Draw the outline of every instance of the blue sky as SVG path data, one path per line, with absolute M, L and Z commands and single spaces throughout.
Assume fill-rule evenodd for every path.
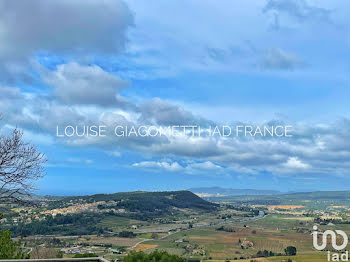
M 207 186 L 267 189 L 286 191 L 349 189 L 350 176 L 350 112 L 349 108 L 350 36 L 349 1 L 276 0 L 256 1 L 165 1 L 77 0 L 73 2 L 38 0 L 27 2 L 0 0 L 0 111 L 3 115 L 2 130 L 4 134 L 16 126 L 24 130 L 25 139 L 37 145 L 48 157 L 45 177 L 37 183 L 38 193 L 64 195 L 141 190 L 168 190 Z M 112 136 L 99 139 L 61 139 L 56 137 L 56 126 L 103 124 L 112 125 L 120 124 L 137 125 L 148 124 L 163 125 L 180 123 L 205 125 L 209 123 L 235 125 L 238 121 L 248 124 L 263 125 L 273 121 L 293 126 L 293 138 L 212 138 L 118 139 Z

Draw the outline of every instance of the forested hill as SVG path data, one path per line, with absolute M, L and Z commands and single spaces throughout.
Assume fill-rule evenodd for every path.
M 218 205 L 204 200 L 189 191 L 151 192 L 137 192 L 133 192 L 110 194 L 101 194 L 86 196 L 81 196 L 67 197 L 54 201 L 46 201 L 45 206 L 39 207 L 48 213 L 43 220 L 35 220 L 30 223 L 17 223 L 7 225 L 6 229 L 10 229 L 16 236 L 41 235 L 49 234 L 64 235 L 75 235 L 96 234 L 113 231 L 112 227 L 118 223 L 109 221 L 118 221 L 119 218 L 153 222 L 175 221 L 188 218 L 193 214 L 216 212 Z M 108 221 L 107 226 L 101 222 Z M 56 215 L 49 215 L 50 211 Z
M 204 210 L 208 211 L 215 210 L 218 205 L 207 201 L 202 199 L 193 193 L 189 191 L 175 191 L 153 192 L 138 191 L 134 192 L 130 192 L 110 194 L 99 194 L 88 196 L 82 196 L 66 198 L 61 201 L 67 202 L 72 201 L 83 200 L 89 203 L 103 201 L 107 202 L 114 201 L 117 208 L 124 208 L 131 211 L 146 211 L 151 212 L 157 210 L 167 210 L 170 208 L 184 208 Z

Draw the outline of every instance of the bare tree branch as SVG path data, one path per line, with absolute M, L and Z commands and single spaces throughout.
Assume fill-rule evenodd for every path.
M 36 147 L 22 140 L 23 132 L 15 128 L 10 136 L 0 136 L 0 202 L 19 202 L 23 201 L 23 197 L 28 196 L 34 190 L 34 186 L 33 182 L 44 176 L 44 172 L 43 165 L 45 164 L 46 160 L 45 156 L 36 149 Z

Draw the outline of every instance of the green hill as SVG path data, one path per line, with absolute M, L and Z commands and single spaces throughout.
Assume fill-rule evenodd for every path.
M 180 217 L 187 217 L 191 214 L 201 212 L 205 213 L 212 212 L 217 210 L 218 205 L 204 200 L 189 191 L 150 192 L 133 192 L 110 194 L 99 194 L 87 196 L 81 196 L 67 197 L 54 201 L 48 201 L 45 209 L 49 210 L 52 209 L 83 205 L 88 203 L 101 202 L 80 212 L 67 214 L 63 215 L 49 216 L 44 220 L 36 220 L 29 223 L 24 223 L 14 224 L 7 227 L 17 236 L 40 235 L 50 234 L 51 235 L 75 235 L 100 234 L 106 231 L 112 231 L 105 225 L 103 228 L 100 223 L 105 219 L 115 221 L 109 226 L 114 226 L 119 223 L 120 219 L 128 220 L 133 219 L 145 221 L 152 221 L 162 219 L 172 219 Z M 123 212 L 118 211 L 123 208 Z
M 105 205 L 101 205 L 100 208 L 109 208 L 124 209 L 131 212 L 135 212 L 154 216 L 156 215 L 160 215 L 176 208 L 179 209 L 192 209 L 206 211 L 214 211 L 218 205 L 202 199 L 196 195 L 189 191 L 177 191 L 151 192 L 137 191 L 135 192 L 130 192 L 110 194 L 99 194 L 88 196 L 82 196 L 65 198 L 61 202 L 67 203 L 71 201 L 75 202 L 78 201 L 83 201 L 89 203 L 101 201 L 109 202 Z

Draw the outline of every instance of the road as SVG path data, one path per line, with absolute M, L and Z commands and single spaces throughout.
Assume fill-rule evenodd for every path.
M 136 248 L 139 244 L 149 241 L 153 240 L 155 239 L 144 239 L 138 242 L 134 245 L 130 247 L 126 248 L 128 249 L 132 249 Z

